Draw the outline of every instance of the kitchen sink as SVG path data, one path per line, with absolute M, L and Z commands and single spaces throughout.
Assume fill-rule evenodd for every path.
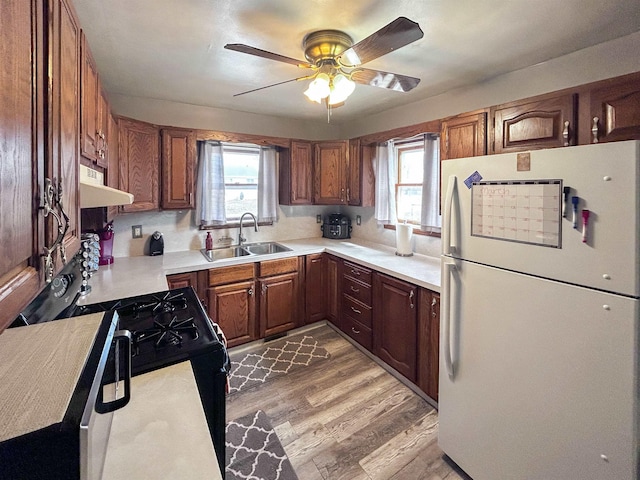
M 202 249 L 201 251 L 207 260 L 211 262 L 218 260 L 238 257 L 247 256 L 251 254 L 243 248 L 236 246 L 234 247 L 228 247 L 209 250 Z
M 248 244 L 243 246 L 243 248 L 253 254 L 257 255 L 279 253 L 288 251 L 292 250 L 289 248 L 274 242 L 266 242 L 262 243 Z
M 220 248 L 211 250 L 201 249 L 201 252 L 209 262 L 213 262 L 217 260 L 256 255 L 263 255 L 291 251 L 291 249 L 275 242 L 266 242 L 262 243 L 249 244 L 242 246 L 236 246 Z

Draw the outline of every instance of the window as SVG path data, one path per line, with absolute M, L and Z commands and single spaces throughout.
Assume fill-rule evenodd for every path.
M 258 186 L 259 158 L 260 150 L 258 146 L 242 146 L 227 144 L 223 144 L 223 153 L 225 196 L 225 210 L 227 221 L 239 220 L 242 213 L 250 212 L 257 216 L 258 204 Z
M 396 216 L 399 222 L 404 222 L 419 225 L 421 220 L 422 191 L 423 185 L 424 159 L 424 141 L 416 142 L 396 143 L 396 148 L 397 182 L 395 186 L 396 192 Z

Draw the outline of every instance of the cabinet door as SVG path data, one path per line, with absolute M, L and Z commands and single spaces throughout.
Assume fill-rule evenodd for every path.
M 305 322 L 309 324 L 326 318 L 326 276 L 325 257 L 323 253 L 306 255 L 305 262 Z
M 97 135 L 96 154 L 96 161 L 97 165 L 104 168 L 108 168 L 109 164 L 109 148 L 109 142 L 108 138 L 110 117 L 110 106 L 105 92 L 102 88 L 99 80 L 98 85 L 99 92 L 98 99 Z
M 213 287 L 208 289 L 208 312 L 212 321 L 220 325 L 228 341 L 228 348 L 244 343 L 256 340 L 255 287 L 255 281 L 246 281 L 232 284 Z
M 486 127 L 487 115 L 485 111 L 455 116 L 444 120 L 441 125 L 441 160 L 460 158 L 483 155 L 487 154 L 486 141 Z
M 260 338 L 266 337 L 292 329 L 298 326 L 297 314 L 298 294 L 298 272 L 259 279 L 260 296 L 259 311 L 259 322 Z
M 134 195 L 134 204 L 122 206 L 122 210 L 126 212 L 157 210 L 159 206 L 158 184 L 159 178 L 159 129 L 155 126 L 144 122 L 123 118 L 119 118 L 119 188 Z
M 38 188 L 42 188 L 43 129 L 44 75 L 40 67 L 44 66 L 42 46 L 42 6 L 41 1 L 3 0 L 0 17 L 0 42 L 3 54 L 3 67 L 0 72 L 0 182 L 0 242 L 2 249 L 0 260 L 0 332 L 10 323 L 38 291 L 40 286 L 39 255 L 42 244 L 42 221 L 37 209 Z
M 339 280 L 340 276 L 340 265 L 342 262 L 339 258 L 332 255 L 326 255 L 326 269 L 327 273 L 326 277 L 327 299 L 327 318 L 337 326 L 339 326 L 339 300 L 340 296 L 339 292 L 340 288 L 340 284 Z
M 324 142 L 315 144 L 314 157 L 313 161 L 314 167 L 314 203 L 321 205 L 336 205 L 346 204 L 347 153 L 348 149 L 348 141 L 337 141 L 335 142 Z
M 169 289 L 174 289 L 187 287 L 192 286 L 197 293 L 197 272 L 189 272 L 180 274 L 167 275 L 167 280 Z
M 374 354 L 391 366 L 410 380 L 415 381 L 416 377 L 417 318 L 417 287 L 411 284 L 381 274 L 375 273 L 374 278 L 373 332 Z
M 640 139 L 640 79 L 634 76 L 606 82 L 607 84 L 590 92 L 590 113 L 591 143 Z
M 418 385 L 427 395 L 436 401 L 438 400 L 439 351 L 440 298 L 438 293 L 421 288 L 419 292 L 419 305 L 418 344 L 418 354 L 417 379 Z
M 358 139 L 349 140 L 348 172 L 347 201 L 349 205 L 358 206 L 374 206 L 375 202 L 375 178 L 371 161 L 373 147 L 369 145 L 362 145 Z
M 312 151 L 310 142 L 296 141 L 292 141 L 289 149 L 284 149 L 280 152 L 279 193 L 279 203 L 287 205 L 309 205 L 313 203 Z
M 491 108 L 494 128 L 494 132 L 492 144 L 494 153 L 504 153 L 535 149 L 567 146 L 575 144 L 576 130 L 576 110 L 577 94 L 566 94 L 558 96 L 546 96 L 537 100 L 527 100 L 494 107 Z
M 162 209 L 190 209 L 195 207 L 194 194 L 194 175 L 196 160 L 196 139 L 195 132 L 191 130 L 175 129 L 162 129 L 162 167 L 161 171 L 162 191 Z
M 79 172 L 80 98 L 79 92 L 80 80 L 80 29 L 71 5 L 67 0 L 55 0 L 50 3 L 50 30 L 49 41 L 51 68 L 49 82 L 51 90 L 49 115 L 50 141 L 49 160 L 46 176 L 50 178 L 61 192 L 62 206 L 68 218 L 66 224 L 67 232 L 62 243 L 67 256 L 72 256 L 79 249 L 80 243 Z M 52 219 L 47 224 L 47 244 L 51 245 L 58 235 L 58 223 Z M 54 272 L 62 268 L 63 263 L 59 257 L 55 261 Z
M 98 129 L 98 107 L 99 99 L 98 72 L 93 58 L 84 34 L 81 35 L 81 67 L 80 86 L 81 102 L 80 106 L 81 110 L 80 149 L 82 156 L 95 163 L 97 161 L 97 157 L 99 138 Z
M 116 119 L 110 112 L 109 114 L 107 134 L 107 159 L 108 163 L 107 170 L 107 186 L 114 188 L 119 188 L 119 158 L 118 141 L 119 137 L 118 124 Z M 118 213 L 118 206 L 112 206 L 107 208 L 107 221 L 112 220 Z

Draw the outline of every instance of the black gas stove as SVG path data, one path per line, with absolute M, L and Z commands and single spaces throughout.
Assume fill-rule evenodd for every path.
M 66 310 L 59 316 L 64 317 L 76 316 L 105 311 L 117 311 L 119 318 L 118 328 L 132 331 L 132 372 L 133 376 L 184 361 L 196 356 L 206 355 L 211 357 L 211 361 L 222 369 L 228 369 L 228 359 L 222 339 L 209 319 L 192 286 L 182 288 L 88 305 L 77 305 Z
M 190 361 L 223 478 L 225 461 L 225 399 L 227 388 L 227 377 L 230 365 L 222 332 L 211 322 L 192 286 L 93 304 L 72 306 L 63 311 L 58 318 L 79 316 L 99 312 L 115 312 L 118 316 L 118 329 L 131 331 L 132 343 L 131 376 L 139 375 L 185 361 Z

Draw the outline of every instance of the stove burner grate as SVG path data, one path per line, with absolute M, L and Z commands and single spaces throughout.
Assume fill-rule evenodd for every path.
M 162 298 L 158 295 L 150 295 L 148 300 L 137 302 L 117 308 L 118 311 L 121 316 L 130 316 L 135 319 L 141 314 L 149 312 L 153 315 L 187 309 L 188 303 L 183 293 L 178 293 L 172 294 L 169 290 Z
M 158 349 L 171 345 L 181 348 L 185 333 L 190 336 L 191 340 L 197 340 L 199 337 L 198 329 L 193 317 L 181 320 L 178 320 L 177 316 L 175 316 L 167 323 L 163 323 L 156 318 L 153 321 L 153 327 L 146 329 L 137 331 L 133 333 L 133 347 L 134 355 L 139 355 L 140 345 L 153 341 L 153 348 Z

